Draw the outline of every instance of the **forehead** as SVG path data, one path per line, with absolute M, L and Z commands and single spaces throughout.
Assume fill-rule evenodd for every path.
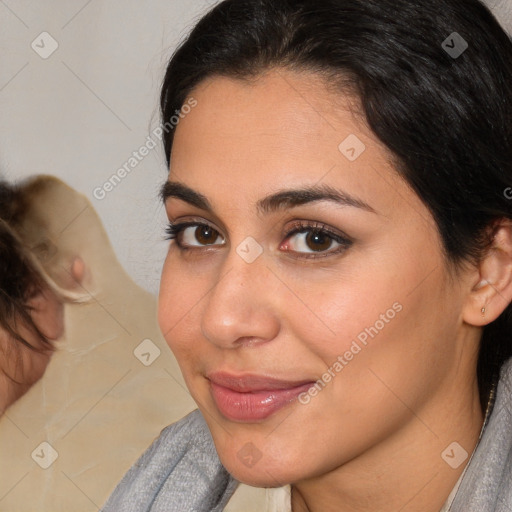
M 322 184 L 340 188 L 361 198 L 386 214 L 399 203 L 403 195 L 414 194 L 393 168 L 390 154 L 365 124 L 357 109 L 357 98 L 330 90 L 321 77 L 310 73 L 301 73 L 280 69 L 271 71 L 251 82 L 225 77 L 213 77 L 200 84 L 190 95 L 197 101 L 197 106 L 181 120 L 177 127 L 171 156 L 170 179 L 181 182 L 211 198 L 213 204 L 226 198 L 224 192 L 231 192 L 230 205 L 235 208 L 238 200 L 242 204 L 254 203 L 263 196 L 278 190 Z M 408 200 L 420 201 L 417 197 Z

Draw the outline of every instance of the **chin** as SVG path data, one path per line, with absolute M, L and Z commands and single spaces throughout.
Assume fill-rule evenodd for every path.
M 252 441 L 245 435 L 241 441 L 237 436 L 224 438 L 220 441 L 214 437 L 216 446 L 221 462 L 230 474 L 239 481 L 250 486 L 270 488 L 280 487 L 303 479 L 307 476 L 308 470 L 299 454 L 292 456 L 295 451 L 294 447 L 285 447 L 283 443 L 264 443 L 264 436 L 256 436 Z
M 223 461 L 223 465 L 234 478 L 244 484 L 255 487 L 272 488 L 281 487 L 301 479 L 298 475 L 292 475 L 283 467 L 282 463 L 279 465 L 266 463 L 263 459 L 259 460 L 254 466 L 250 467 L 243 465 L 238 459 L 234 460 L 230 459 L 231 460 Z

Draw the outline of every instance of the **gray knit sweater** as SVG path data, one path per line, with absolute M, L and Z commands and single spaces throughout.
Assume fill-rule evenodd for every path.
M 221 512 L 235 491 L 238 484 L 227 472 L 220 463 L 209 431 L 201 414 L 196 410 L 178 422 L 164 429 L 159 437 L 129 471 L 118 485 L 101 512 Z M 503 366 L 497 391 L 495 404 L 480 441 L 464 473 L 454 499 L 449 508 L 450 512 L 512 512 L 512 358 Z

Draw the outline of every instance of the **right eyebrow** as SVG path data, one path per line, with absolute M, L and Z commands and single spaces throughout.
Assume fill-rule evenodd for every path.
M 188 203 L 200 209 L 213 213 L 213 210 L 209 201 L 205 196 L 180 183 L 167 181 L 163 186 L 160 193 L 160 196 L 164 203 L 170 198 L 175 198 Z

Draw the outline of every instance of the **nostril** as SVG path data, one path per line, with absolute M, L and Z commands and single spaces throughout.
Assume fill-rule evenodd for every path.
M 238 338 L 235 342 L 236 347 L 237 346 L 250 347 L 263 343 L 268 340 L 266 340 L 253 336 L 246 336 Z

